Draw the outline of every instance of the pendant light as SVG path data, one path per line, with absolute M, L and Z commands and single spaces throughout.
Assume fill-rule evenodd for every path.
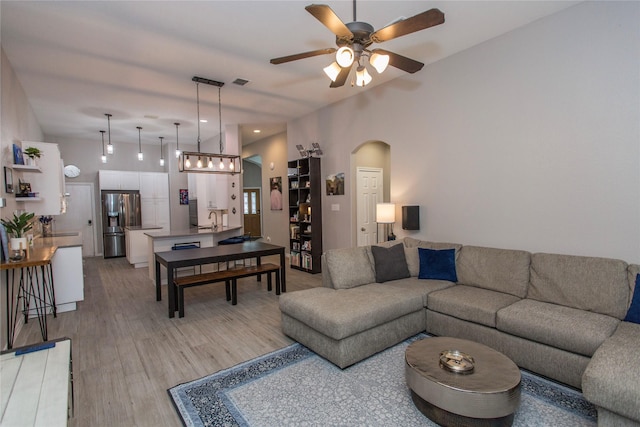
M 159 162 L 160 166 L 164 166 L 165 162 L 163 155 L 163 138 L 165 138 L 161 136 L 159 137 L 160 141 L 160 158 Z
M 198 132 L 197 147 L 197 152 L 192 152 L 184 151 L 180 152 L 178 159 L 178 168 L 179 172 L 192 172 L 222 174 L 236 174 L 239 167 L 240 156 L 227 154 L 223 154 L 222 129 L 221 104 L 221 88 L 225 83 L 195 76 L 191 79 L 196 83 Z M 218 87 L 219 121 L 219 142 L 220 154 L 201 152 L 200 116 L 199 101 L 199 82 Z M 195 165 L 192 160 L 197 158 Z M 234 164 L 238 161 L 238 165 Z
M 104 145 L 104 135 L 105 131 L 103 130 L 100 131 L 102 138 L 102 149 L 101 162 L 103 163 L 107 163 L 107 158 L 105 154 Z
M 176 150 L 175 152 L 176 158 L 179 158 L 181 153 L 179 147 L 178 128 L 180 124 L 181 123 L 177 122 L 173 124 L 176 126 Z
M 143 161 L 144 158 L 143 155 L 141 148 L 141 137 L 140 135 L 142 127 L 138 126 L 137 127 L 139 134 L 139 151 L 137 157 L 139 161 Z
M 112 115 L 107 113 L 107 114 L 104 115 L 107 116 L 108 122 L 108 137 L 107 154 L 108 154 L 112 155 L 114 152 L 114 147 L 111 142 L 110 123 L 110 119 Z

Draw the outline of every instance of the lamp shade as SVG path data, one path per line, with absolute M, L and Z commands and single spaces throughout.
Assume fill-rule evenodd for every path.
M 395 203 L 378 203 L 376 206 L 376 222 L 381 223 L 390 224 L 395 223 Z

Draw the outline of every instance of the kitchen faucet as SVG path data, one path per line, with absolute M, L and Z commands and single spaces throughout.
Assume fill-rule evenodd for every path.
M 211 214 L 214 214 L 214 221 L 212 226 L 214 231 L 216 231 L 218 227 L 217 211 L 216 213 L 214 209 L 209 212 L 208 219 L 211 219 Z

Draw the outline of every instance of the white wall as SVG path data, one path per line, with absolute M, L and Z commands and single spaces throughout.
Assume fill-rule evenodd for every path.
M 538 251 L 621 258 L 629 262 L 640 262 L 640 25 L 640 2 L 585 2 L 424 68 L 416 74 L 401 78 L 289 123 L 288 132 L 290 141 L 319 141 L 324 149 L 323 174 L 348 169 L 349 153 L 366 140 L 382 140 L 391 146 L 391 201 L 401 205 L 418 203 L 421 207 L 421 232 L 413 237 L 441 241 Z M 325 249 L 355 245 L 348 221 L 324 225 L 342 230 L 326 234 Z M 326 218 L 330 205 L 324 197 L 323 214 Z M 295 157 L 295 144 L 289 144 L 289 157 Z M 401 226 L 394 228 L 402 238 Z
M 260 155 L 262 159 L 262 198 L 261 202 L 262 224 L 262 235 L 266 242 L 269 237 L 271 243 L 289 248 L 288 224 L 289 220 L 288 202 L 287 179 L 287 133 L 285 132 L 258 141 L 243 147 L 242 158 Z M 270 210 L 270 177 L 282 177 L 283 191 L 283 210 Z M 275 168 L 270 169 L 271 162 Z M 298 157 L 289 157 L 293 159 Z
M 0 49 L 0 119 L 1 123 L 0 134 L 1 166 L 10 166 L 13 162 L 12 143 L 19 143 L 23 140 L 40 141 L 43 137 L 42 131 L 29 104 L 24 91 L 2 49 Z M 15 193 L 5 193 L 4 169 L 0 167 L 1 185 L 0 196 L 7 199 L 7 206 L 0 209 L 0 218 L 11 218 L 15 209 L 26 209 L 25 202 L 16 202 Z M 0 348 L 6 349 L 7 343 L 7 334 L 5 326 L 6 310 L 7 305 L 5 287 L 3 282 L 0 297 L 0 321 L 4 326 L 0 329 Z M 22 174 L 14 170 L 13 181 L 17 183 Z M 4 272 L 0 279 L 4 282 Z

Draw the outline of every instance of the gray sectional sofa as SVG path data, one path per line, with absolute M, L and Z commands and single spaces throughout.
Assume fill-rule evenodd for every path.
M 551 254 L 421 241 L 407 237 L 403 240 L 375 246 L 330 250 L 323 255 L 323 287 L 283 294 L 280 298 L 283 332 L 340 367 L 344 368 L 420 332 L 468 339 L 479 342 L 501 351 L 523 368 L 583 390 L 584 396 L 598 407 L 599 425 L 640 425 L 640 324 L 624 321 L 631 302 L 640 266 L 613 259 Z

